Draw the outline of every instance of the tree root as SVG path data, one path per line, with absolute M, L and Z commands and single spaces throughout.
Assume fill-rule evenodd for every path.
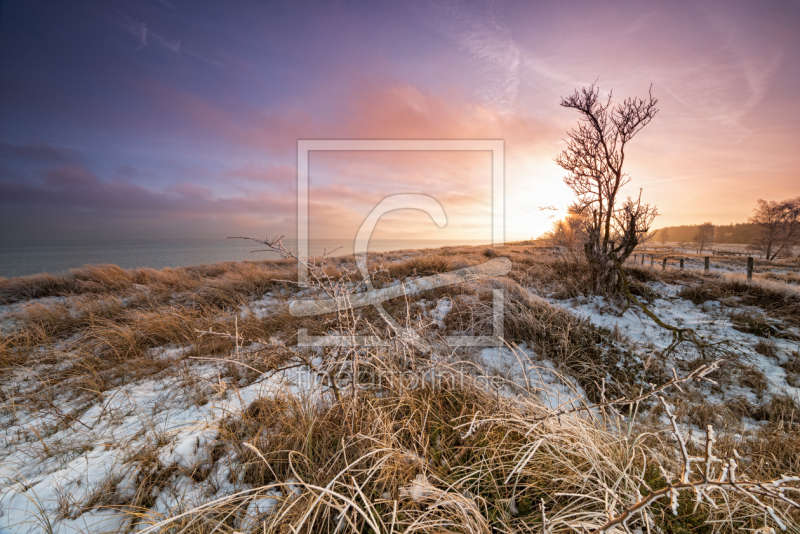
M 634 304 L 644 311 L 645 314 L 650 318 L 659 326 L 672 332 L 673 336 L 673 341 L 666 350 L 664 354 L 669 354 L 675 350 L 683 341 L 691 341 L 696 347 L 704 360 L 706 357 L 705 349 L 712 344 L 703 342 L 692 328 L 681 328 L 670 325 L 664 322 L 632 294 L 629 288 L 627 277 L 623 271 L 621 265 L 617 261 L 616 266 L 620 279 L 620 287 L 629 304 Z

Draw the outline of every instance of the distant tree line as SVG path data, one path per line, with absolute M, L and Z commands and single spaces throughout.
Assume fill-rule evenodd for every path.
M 719 244 L 750 244 L 754 242 L 760 234 L 760 228 L 757 224 L 749 223 L 734 223 L 726 225 L 715 225 L 714 230 L 714 243 Z M 703 225 L 687 225 L 667 227 L 657 230 L 653 239 L 657 242 L 661 242 L 665 232 L 667 236 L 666 242 L 695 242 L 695 237 Z
M 777 201 L 767 201 L 759 198 L 753 215 L 747 223 L 715 226 L 711 221 L 698 225 L 689 225 L 668 227 L 657 230 L 652 237 L 656 242 L 692 242 L 697 244 L 700 252 L 711 243 L 746 244 L 764 254 L 766 258 L 771 260 L 781 255 L 791 255 L 793 247 L 800 245 L 800 197 Z

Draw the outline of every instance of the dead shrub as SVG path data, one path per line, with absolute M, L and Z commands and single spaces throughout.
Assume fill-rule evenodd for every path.
M 739 424 L 739 418 L 726 406 L 713 403 L 703 400 L 698 403 L 690 402 L 682 406 L 682 410 L 677 411 L 677 415 L 683 411 L 688 420 L 702 429 L 711 424 L 714 428 L 722 429 Z
M 774 341 L 770 339 L 759 339 L 759 340 L 754 347 L 754 351 L 764 356 L 772 358 L 777 356 L 777 347 Z
M 683 286 L 678 294 L 678 296 L 684 299 L 692 301 L 696 306 L 711 300 L 715 300 L 714 295 L 704 285 L 694 284 L 688 284 Z
M 753 417 L 756 410 L 756 408 L 745 396 L 735 396 L 725 401 L 724 405 L 736 418 L 740 420 L 745 417 Z
M 632 294 L 637 297 L 644 300 L 646 302 L 652 302 L 658 298 L 659 298 L 659 294 L 644 283 L 637 281 L 630 281 L 629 284 L 629 289 Z
M 749 313 L 731 313 L 731 320 L 733 323 L 733 328 L 742 332 L 755 335 L 762 338 L 779 337 L 784 337 L 783 332 L 763 316 Z
M 785 422 L 791 426 L 800 422 L 800 410 L 797 403 L 794 398 L 789 395 L 784 394 L 773 396 L 770 401 L 756 409 L 753 416 L 756 420 L 769 421 L 773 423 Z

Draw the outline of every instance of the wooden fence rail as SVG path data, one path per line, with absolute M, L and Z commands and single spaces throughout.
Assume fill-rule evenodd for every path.
M 662 260 L 662 270 L 665 270 L 670 259 L 674 260 L 678 260 L 680 269 L 685 269 L 685 257 L 681 256 L 668 254 L 664 256 L 659 255 Z M 654 266 L 655 259 L 658 253 L 637 253 L 632 256 L 634 264 L 639 257 L 641 257 L 641 265 L 644 265 L 645 260 L 645 256 L 650 256 L 650 266 Z M 747 279 L 752 279 L 752 276 L 754 268 L 754 258 L 748 255 L 745 269 L 747 274 Z M 704 256 L 704 272 L 710 272 L 710 256 Z

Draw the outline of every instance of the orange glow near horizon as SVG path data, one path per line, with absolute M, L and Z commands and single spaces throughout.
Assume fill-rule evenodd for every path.
M 578 114 L 559 106 L 560 98 L 595 81 L 604 95 L 613 90 L 614 102 L 653 91 L 660 113 L 627 147 L 624 170 L 633 180 L 622 192 L 659 206 L 655 228 L 708 221 L 720 224 L 746 221 L 759 198 L 778 200 L 800 195 L 800 113 L 800 5 L 774 1 L 754 3 L 650 3 L 470 2 L 457 0 L 449 5 L 372 3 L 323 6 L 248 4 L 233 18 L 221 5 L 172 13 L 165 5 L 126 0 L 119 9 L 88 2 L 79 10 L 70 2 L 39 10 L 21 2 L 0 17 L 0 47 L 15 53 L 0 55 L 0 72 L 5 73 L 0 102 L 0 239 L 216 237 L 245 234 L 293 235 L 297 227 L 296 153 L 299 139 L 502 139 L 505 143 L 505 231 L 507 240 L 527 239 L 545 232 L 573 200 L 554 161 Z M 485 239 L 491 204 L 486 164 L 479 156 L 459 154 L 435 158 L 422 154 L 406 157 L 320 156 L 319 181 L 311 183 L 312 238 L 348 237 L 382 196 L 400 192 L 425 193 L 437 197 L 452 215 L 453 226 L 436 234 L 454 239 Z M 433 229 L 415 215 L 394 213 L 376 230 L 383 239 L 428 235 Z

